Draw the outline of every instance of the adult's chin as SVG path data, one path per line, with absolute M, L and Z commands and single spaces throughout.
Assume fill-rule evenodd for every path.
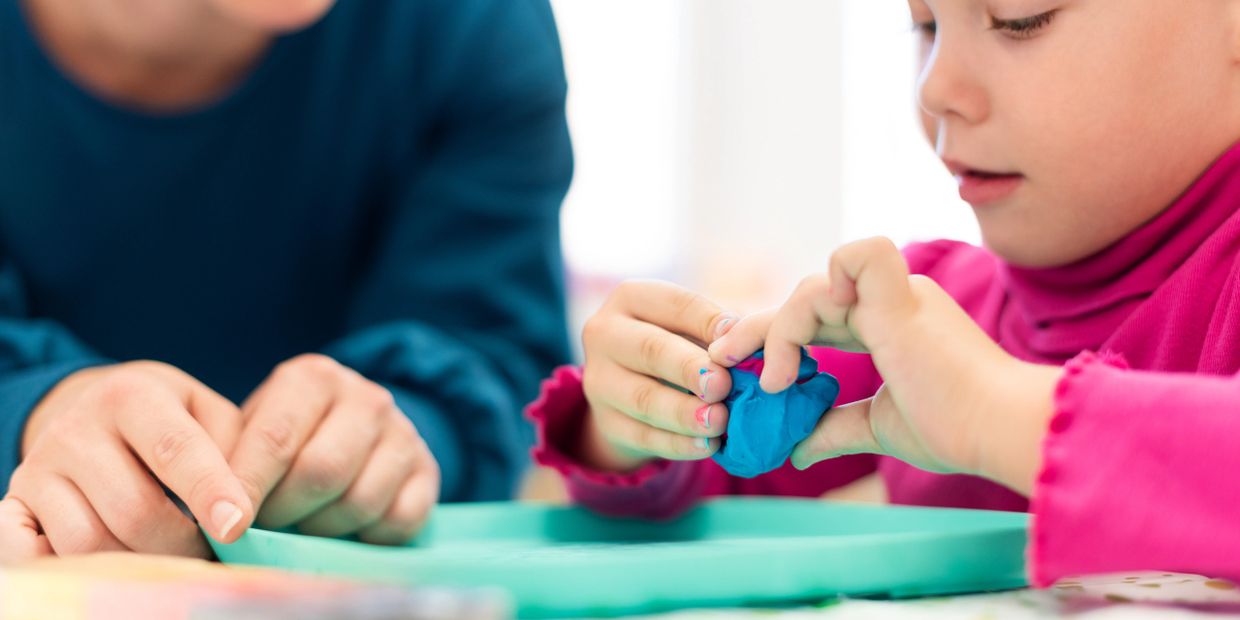
M 222 12 L 235 19 L 265 30 L 276 32 L 289 32 L 306 28 L 321 19 L 333 5 L 336 0 L 213 0 Z

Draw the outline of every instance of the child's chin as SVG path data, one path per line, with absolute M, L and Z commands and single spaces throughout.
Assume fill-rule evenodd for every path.
M 984 225 L 982 231 L 982 239 L 984 247 L 1007 263 L 1015 266 L 1027 268 L 1045 268 L 1067 265 L 1086 256 L 1048 242 L 1047 236 L 1026 228 L 1019 230 L 988 231 Z

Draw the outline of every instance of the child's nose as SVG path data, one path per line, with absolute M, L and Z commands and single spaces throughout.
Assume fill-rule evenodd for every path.
M 990 112 L 989 102 L 984 86 L 970 67 L 969 56 L 973 53 L 964 43 L 951 40 L 940 30 L 932 50 L 923 61 L 917 85 L 917 99 L 923 114 L 931 117 L 939 123 L 950 120 L 963 121 L 970 124 L 978 124 L 986 119 Z

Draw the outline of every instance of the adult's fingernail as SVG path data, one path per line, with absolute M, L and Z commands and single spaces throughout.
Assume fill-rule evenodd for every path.
M 733 315 L 728 314 L 717 324 L 714 337 L 717 339 L 725 335 L 735 325 L 738 319 Z
M 215 503 L 211 510 L 211 519 L 215 529 L 218 533 L 217 540 L 223 540 L 241 520 L 244 517 L 242 511 L 234 504 L 226 500 L 222 500 Z

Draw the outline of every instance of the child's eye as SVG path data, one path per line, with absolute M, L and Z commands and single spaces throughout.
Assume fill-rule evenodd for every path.
M 919 22 L 913 22 L 913 31 L 925 37 L 933 39 L 937 31 L 937 23 L 931 19 L 931 21 Z
M 992 29 L 1002 31 L 1008 36 L 1017 39 L 1026 39 L 1034 36 L 1051 23 L 1058 10 L 1053 10 L 1041 14 L 1023 18 L 1007 20 L 991 17 Z

